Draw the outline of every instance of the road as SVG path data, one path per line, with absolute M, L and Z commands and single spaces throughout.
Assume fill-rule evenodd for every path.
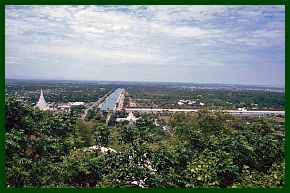
M 125 111 L 130 112 L 135 112 L 133 111 L 142 112 L 196 112 L 199 110 L 195 109 L 171 109 L 153 108 L 125 108 Z M 247 111 L 229 110 L 224 110 L 227 112 L 231 114 L 238 115 L 262 115 L 269 114 L 280 115 L 284 115 L 285 113 L 285 111 Z
M 124 105 L 125 95 L 125 89 L 122 89 L 122 91 L 120 97 L 118 101 L 118 105 L 116 110 L 121 110 L 122 109 Z

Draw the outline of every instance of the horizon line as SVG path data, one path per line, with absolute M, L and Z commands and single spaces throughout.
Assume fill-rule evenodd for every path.
M 285 88 L 285 83 L 284 85 L 278 84 L 271 84 L 273 85 L 265 84 L 258 84 L 240 83 L 212 83 L 206 82 L 202 83 L 194 82 L 183 82 L 165 81 L 152 81 L 134 80 L 107 80 L 81 79 L 76 79 L 58 78 L 35 78 L 31 77 L 21 78 L 6 78 L 5 76 L 5 81 L 8 80 L 34 80 L 47 81 L 51 80 L 52 81 L 71 81 L 90 82 L 128 82 L 147 83 L 164 83 L 191 84 L 195 84 L 199 85 L 203 84 L 210 85 L 232 85 L 249 86 L 274 87 L 280 87 Z

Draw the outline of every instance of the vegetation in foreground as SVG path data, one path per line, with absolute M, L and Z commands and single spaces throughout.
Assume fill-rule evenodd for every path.
M 42 112 L 14 98 L 6 97 L 5 102 L 6 114 L 5 135 L 6 175 L 6 187 L 148 187 L 185 187 L 189 188 L 202 187 L 284 187 L 285 160 L 284 149 L 284 126 L 273 121 L 262 118 L 256 118 L 248 122 L 239 117 L 233 117 L 222 112 L 201 111 L 194 115 L 174 114 L 168 123 L 172 129 L 171 133 L 167 133 L 159 126 L 154 125 L 154 120 L 149 116 L 140 118 L 134 126 L 127 124 L 108 126 L 96 121 L 82 121 L 77 119 L 73 112 L 53 115 L 46 112 Z M 117 151 L 104 154 L 98 151 L 88 153 L 83 150 L 91 145 L 96 145 L 113 148 Z

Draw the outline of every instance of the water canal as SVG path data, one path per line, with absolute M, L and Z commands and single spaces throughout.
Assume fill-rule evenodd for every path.
M 108 97 L 107 97 L 106 101 L 99 106 L 100 109 L 106 111 L 115 111 L 117 103 L 118 103 L 121 95 L 122 90 L 123 89 L 119 88 L 117 89 Z

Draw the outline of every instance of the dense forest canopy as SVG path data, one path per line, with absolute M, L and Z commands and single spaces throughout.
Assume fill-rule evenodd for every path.
M 6 118 L 5 129 L 6 187 L 13 187 L 164 187 L 280 187 L 284 186 L 285 159 L 284 144 L 284 123 L 267 117 L 235 117 L 221 111 L 217 112 L 202 110 L 195 114 L 176 113 L 171 116 L 167 126 L 171 128 L 171 132 L 165 131 L 154 123 L 154 119 L 151 115 L 141 116 L 135 125 L 126 124 L 113 124 L 109 126 L 98 120 L 81 120 L 76 117 L 73 111 L 56 114 L 41 111 L 13 97 L 6 96 L 5 100 Z M 104 153 L 100 151 L 86 151 L 87 148 L 93 146 L 113 148 Z M 122 116 L 119 112 L 115 117 Z

